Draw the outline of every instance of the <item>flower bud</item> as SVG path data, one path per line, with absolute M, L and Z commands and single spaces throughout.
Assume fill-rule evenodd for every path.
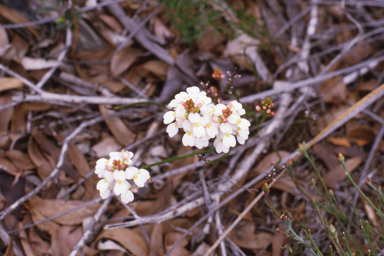
M 262 108 L 258 105 L 255 107 L 256 111 L 260 111 L 261 109 Z

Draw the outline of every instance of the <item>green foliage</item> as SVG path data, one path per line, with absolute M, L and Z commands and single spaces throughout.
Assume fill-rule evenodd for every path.
M 176 1 L 172 0 L 158 0 L 165 6 L 167 10 L 166 18 L 169 18 L 171 24 L 180 34 L 181 39 L 190 45 L 196 38 L 201 39 L 206 30 L 211 26 L 217 30 L 222 30 L 225 28 L 217 25 L 216 21 L 222 17 L 222 13 L 219 11 L 212 8 L 207 0 L 180 0 Z
M 75 23 L 74 19 L 79 20 L 82 18 L 82 12 L 79 10 L 65 9 L 65 10 L 64 14 L 60 14 L 60 6 L 62 6 L 66 7 L 67 0 L 56 0 L 55 3 L 56 7 L 44 7 L 39 9 L 38 11 L 41 12 L 49 12 L 54 11 L 59 12 L 60 16 L 56 21 L 56 29 L 63 29 L 67 27 L 67 22 L 68 20 L 68 24 L 72 27 L 71 28 L 73 32 L 75 29 Z M 45 0 L 43 1 L 40 0 L 41 2 L 45 2 Z
M 261 35 L 266 35 L 263 24 L 259 24 L 254 16 L 246 12 L 244 5 L 241 3 L 236 4 L 236 6 L 230 6 L 231 10 L 235 12 L 236 17 L 241 21 L 237 22 L 232 21 L 228 22 L 224 20 L 224 14 L 221 10 L 227 11 L 223 7 L 215 8 L 212 5 L 212 1 L 204 0 L 157 0 L 163 4 L 167 11 L 166 16 L 170 21 L 172 27 L 176 29 L 180 34 L 182 41 L 188 44 L 192 44 L 195 40 L 195 39 L 200 40 L 208 28 L 213 28 L 215 32 L 220 31 L 233 36 L 235 34 L 231 27 L 241 30 L 249 35 L 257 38 Z M 260 31 L 264 31 L 261 34 Z
M 384 211 L 384 200 L 383 193 L 380 188 L 376 188 L 368 178 L 365 183 L 372 188 L 376 195 L 375 203 L 368 197 L 367 193 L 361 190 L 353 180 L 348 170 L 343 156 L 339 153 L 339 160 L 343 166 L 345 175 L 352 185 L 360 194 L 367 204 L 376 214 L 380 227 L 374 225 L 369 220 L 364 220 L 356 209 L 355 205 L 351 204 L 351 207 L 346 207 L 339 203 L 335 196 L 333 191 L 328 188 L 315 164 L 315 162 L 307 153 L 305 144 L 299 144 L 299 150 L 309 162 L 321 184 L 321 188 L 317 188 L 316 180 L 312 180 L 314 190 L 322 199 L 319 203 L 314 197 L 308 194 L 304 189 L 299 186 L 299 182 L 296 179 L 291 165 L 289 166 L 290 176 L 304 196 L 311 200 L 316 213 L 318 214 L 317 218 L 320 222 L 325 233 L 332 245 L 329 247 L 330 255 L 341 255 L 345 256 L 358 255 L 376 255 L 383 245 L 384 237 L 382 233 L 384 218 L 383 209 Z M 309 250 L 310 255 L 317 256 L 323 255 L 316 244 L 316 241 L 312 237 L 308 229 L 298 220 L 297 221 L 306 234 L 306 238 L 302 239 L 293 229 L 291 222 L 292 216 L 289 214 L 280 216 L 284 221 L 288 229 L 284 232 L 279 230 L 281 234 L 295 242 L 297 246 L 290 247 L 289 245 L 284 248 L 290 248 L 290 252 L 301 250 L 300 246 L 304 245 Z M 367 252 L 360 247 L 360 244 L 365 242 L 371 249 Z M 270 202 L 268 204 L 278 217 L 280 214 L 275 210 Z M 269 199 L 267 193 L 265 198 Z
M 56 28 L 58 29 L 62 29 L 66 28 L 66 21 L 69 21 L 69 23 L 71 26 L 72 31 L 74 31 L 75 27 L 74 17 L 77 21 L 81 19 L 82 17 L 82 12 L 78 10 L 72 11 L 71 9 L 67 9 L 65 12 L 63 17 L 59 17 L 56 21 Z

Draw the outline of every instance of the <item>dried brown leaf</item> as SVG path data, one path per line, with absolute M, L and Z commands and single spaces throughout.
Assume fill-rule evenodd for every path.
M 262 173 L 266 170 L 272 165 L 277 164 L 279 161 L 284 159 L 290 155 L 290 152 L 281 150 L 280 150 L 276 153 L 274 152 L 270 153 L 263 158 L 252 171 L 252 176 L 254 176 L 258 175 Z
M 6 157 L 11 160 L 14 165 L 19 169 L 32 169 L 36 168 L 36 167 L 31 160 L 28 155 L 19 150 L 10 150 L 5 153 L 5 155 Z
M 119 34 L 122 34 L 123 30 L 123 29 L 119 22 L 112 16 L 102 13 L 100 14 L 98 14 L 97 17 L 99 19 L 107 25 L 112 29 Z
M 345 179 L 347 177 L 345 176 L 343 167 L 340 163 L 329 172 L 323 177 L 323 179 L 327 186 L 334 190 L 336 190 L 337 186 L 337 183 Z M 358 157 L 354 157 L 354 158 L 347 159 L 345 162 L 349 172 L 353 172 L 362 162 L 362 158 Z
M 247 232 L 237 232 L 236 230 L 232 230 L 230 234 L 230 237 L 233 242 L 237 245 L 242 248 L 254 250 L 259 250 L 263 248 L 269 244 L 271 242 L 272 236 L 270 233 L 265 232 L 261 232 L 256 234 Z
M 59 158 L 61 151 L 61 149 L 57 146 L 50 140 L 41 133 L 40 131 L 36 130 L 32 130 L 32 135 L 36 143 L 37 142 L 39 146 L 39 147 L 47 160 L 49 161 L 53 168 L 56 164 Z M 68 161 L 65 161 L 62 166 L 61 169 L 65 171 L 70 177 L 72 177 L 76 180 L 80 178 L 79 174 Z
M 42 199 L 34 195 L 29 201 L 30 207 L 41 213 L 45 217 L 52 217 L 70 210 L 85 203 L 81 201 L 69 200 L 70 201 L 55 199 Z M 53 220 L 53 221 L 62 225 L 76 225 L 81 224 L 86 217 L 93 216 L 99 207 L 98 203 L 92 205 L 84 207 L 60 217 Z
M 170 232 L 165 235 L 164 242 L 165 248 L 167 253 L 171 248 L 172 248 L 175 242 L 179 240 L 183 234 L 184 233 L 176 232 Z M 170 254 L 170 255 L 177 256 L 186 256 L 191 254 L 189 251 L 184 248 L 189 242 L 189 240 L 186 236 L 172 251 Z
M 320 85 L 320 89 L 319 94 L 323 98 L 325 102 L 331 102 L 335 101 L 339 102 L 345 99 L 346 95 L 346 86 L 343 81 L 343 77 L 341 76 L 337 76 L 339 77 L 330 78 Z
M 113 80 L 109 77 L 106 76 L 106 74 L 100 74 L 96 76 L 91 78 L 87 78 L 84 80 L 86 80 L 93 83 L 94 84 L 108 89 L 110 92 L 115 93 L 119 92 L 125 88 L 127 88 L 126 87 L 122 82 Z
M 42 239 L 36 232 L 34 228 L 33 228 L 29 230 L 29 238 L 28 240 L 32 249 L 33 253 L 32 255 L 42 255 L 47 253 L 50 249 L 50 244 Z
M 120 143 L 125 146 L 127 146 L 133 142 L 135 138 L 135 134 L 130 131 L 124 123 L 119 117 L 114 117 L 112 118 L 106 119 L 105 121 L 111 132 L 114 136 L 116 140 Z M 114 113 L 115 112 L 104 107 L 104 105 L 99 105 L 99 110 L 102 116 Z
M 364 125 L 359 125 L 348 129 L 347 128 L 346 137 L 351 138 L 359 139 L 364 140 L 368 143 L 373 143 L 376 137 L 375 131 L 374 131 L 373 127 Z
M 45 231 L 51 234 L 51 233 L 60 228 L 60 225 L 52 221 L 45 221 L 46 220 L 46 216 L 42 215 L 43 214 L 34 207 L 34 202 L 38 200 L 42 200 L 40 198 L 36 199 L 35 200 L 33 196 L 29 201 L 27 206 L 30 214 L 34 223 L 42 221 L 44 221 L 36 226 L 40 227 L 38 228 Z M 37 196 L 34 197 L 37 198 Z
M 38 254 L 35 254 L 31 246 L 32 242 L 27 236 L 25 230 L 21 230 L 19 233 L 20 241 L 21 244 L 26 256 L 33 256 Z
M 5 47 L 9 44 L 9 40 L 8 35 L 5 28 L 1 27 L 0 30 L 0 49 Z
M 163 80 L 167 79 L 166 78 L 167 73 L 169 65 L 169 64 L 166 63 L 160 60 L 152 60 L 148 61 L 142 65 L 137 68 L 142 68 L 150 72 Z
M 367 214 L 368 219 L 371 221 L 374 227 L 379 229 L 380 225 L 379 221 L 377 220 L 377 216 L 374 210 L 374 209 L 371 208 L 367 202 L 364 202 L 364 207 Z
M 260 41 L 249 36 L 245 34 L 244 34 L 231 41 L 228 41 L 225 51 L 225 55 L 229 58 L 234 62 L 239 65 L 250 70 L 254 69 L 253 68 L 246 60 L 245 51 L 246 48 L 252 46 L 256 46 L 260 44 Z
M 142 256 L 148 255 L 149 250 L 145 238 L 140 233 L 136 232 L 131 229 L 127 228 L 120 228 L 122 229 L 107 230 L 103 230 L 99 235 L 96 240 L 97 242 L 102 239 L 109 239 L 113 240 L 117 242 L 133 254 L 133 255 Z
M 163 234 L 163 229 L 161 224 L 154 224 L 154 226 L 151 235 L 151 243 L 150 247 L 149 256 L 162 256 L 166 253 L 164 253 Z
M 29 47 L 28 43 L 22 38 L 16 34 L 15 34 L 12 40 L 11 44 L 8 45 L 1 50 L 0 54 L 4 59 L 9 60 L 13 60 L 19 63 L 24 56 L 25 56 L 28 51 Z
M 23 82 L 20 79 L 11 77 L 0 77 L 0 92 L 8 90 L 20 88 L 23 86 Z
M 205 255 L 205 254 L 210 248 L 210 247 L 207 243 L 203 242 L 202 242 L 191 255 L 192 256 L 196 256 Z M 207 254 L 210 256 L 216 255 L 213 253 L 209 253 L 211 254 Z
M 15 10 L 7 7 L 3 5 L 1 5 L 0 8 L 0 15 L 4 17 L 6 19 L 12 22 L 17 24 L 20 23 L 25 23 L 30 21 L 26 18 L 26 17 Z M 39 38 L 40 36 L 38 32 L 37 31 L 38 27 L 36 26 L 27 26 L 26 29 L 30 31 L 36 38 Z
M 67 155 L 70 160 L 80 175 L 80 176 L 85 177 L 90 171 L 91 173 L 91 169 L 83 154 L 77 146 L 72 143 L 69 143 L 68 148 Z M 86 179 L 84 183 L 86 190 L 87 194 L 86 192 L 85 199 L 87 200 L 91 199 L 95 191 L 96 185 L 93 181 L 92 179 Z
M 0 121 L 1 119 L 0 126 L 0 148 L 5 148 L 9 145 L 10 140 L 8 135 L 6 135 L 8 132 L 9 122 L 11 121 L 13 113 L 14 107 L 10 107 L 5 109 L 0 110 Z M 2 97 L 0 97 L 0 106 L 3 106 L 12 102 L 12 99 L 10 95 L 6 95 Z
M 15 165 L 11 162 L 5 158 L 1 157 L 0 158 L 0 169 L 5 171 L 10 174 L 16 176 L 17 174 L 17 169 Z
M 51 244 L 54 256 L 69 255 L 72 249 L 59 237 L 59 233 L 61 229 L 61 228 L 57 229 L 53 230 L 55 231 L 50 232 L 51 236 Z
M 335 138 L 331 137 L 327 139 L 329 140 L 329 141 L 335 145 L 340 146 L 347 147 L 351 147 L 351 145 L 350 141 L 346 138 Z
M 327 165 L 328 169 L 330 169 L 337 165 L 339 162 L 339 161 L 336 155 L 330 150 L 328 145 L 326 146 L 321 144 L 317 144 L 313 146 L 314 153 Z
M 103 139 L 92 147 L 92 151 L 94 151 L 95 152 L 97 157 L 99 158 L 108 156 L 109 153 L 114 151 L 118 151 L 122 149 L 122 148 L 121 144 L 116 141 L 113 137 L 107 136 L 109 137 L 107 137 Z
M 13 239 L 11 238 L 8 246 L 7 247 L 6 252 L 5 250 L 4 256 L 14 256 L 14 252 Z
M 281 248 L 287 243 L 287 238 L 284 237 L 281 233 L 277 232 L 276 231 L 273 237 L 272 244 L 272 255 L 277 256 L 282 255 L 283 251 L 285 251 Z
M 202 51 L 208 51 L 221 52 L 224 50 L 223 43 L 225 42 L 226 38 L 220 31 L 215 31 L 212 27 L 207 29 L 209 30 L 203 35 L 201 40 L 201 44 L 199 44 L 201 52 Z
M 159 18 L 155 17 L 154 18 L 154 35 L 159 38 L 163 40 L 165 40 L 168 38 L 172 37 L 172 33 L 171 32 L 164 24 Z
M 112 76 L 117 76 L 124 72 L 126 70 L 134 63 L 141 52 L 141 50 L 136 48 L 131 47 L 127 47 L 115 53 L 112 57 L 110 65 L 110 68 Z

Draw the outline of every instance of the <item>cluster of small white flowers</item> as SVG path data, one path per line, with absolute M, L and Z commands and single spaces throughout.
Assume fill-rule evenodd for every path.
M 187 92 L 182 92 L 176 95 L 169 105 L 173 110 L 166 112 L 163 117 L 164 123 L 168 125 L 166 130 L 170 137 L 174 136 L 178 133 L 179 127 L 183 129 L 185 133 L 182 139 L 182 143 L 186 146 L 195 146 L 200 149 L 204 147 L 208 146 L 209 140 L 215 138 L 214 143 L 217 153 L 227 153 L 231 147 L 236 147 L 235 135 L 239 144 L 244 144 L 248 138 L 250 122 L 240 116 L 246 113 L 241 104 L 237 101 L 233 101 L 227 105 L 220 103 L 216 105 L 213 103 L 211 98 L 207 97 L 205 92 L 195 86 L 187 88 Z
M 110 196 L 112 189 L 115 195 L 120 196 L 121 200 L 126 204 L 133 201 L 134 197 L 133 192 L 137 192 L 137 188 L 143 187 L 146 181 L 150 180 L 150 176 L 148 171 L 144 169 L 139 169 L 135 167 L 129 167 L 132 162 L 133 153 L 128 151 L 123 152 L 111 152 L 109 155 L 110 159 L 103 158 L 99 159 L 96 163 L 95 172 L 101 180 L 97 184 L 97 190 L 99 190 L 101 198 L 105 199 Z M 128 180 L 133 180 L 137 187 L 132 186 L 132 183 Z

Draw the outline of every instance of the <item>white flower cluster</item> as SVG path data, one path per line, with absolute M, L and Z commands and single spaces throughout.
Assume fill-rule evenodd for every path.
M 137 192 L 137 188 L 133 187 L 129 180 L 133 180 L 137 187 L 143 187 L 146 181 L 150 180 L 150 176 L 148 171 L 144 169 L 139 169 L 135 167 L 128 167 L 132 162 L 133 153 L 128 151 L 123 152 L 111 152 L 109 155 L 110 159 L 103 158 L 99 159 L 96 163 L 95 172 L 101 180 L 97 184 L 97 190 L 99 190 L 101 198 L 105 199 L 105 198 L 109 197 L 112 189 L 114 191 L 115 195 L 120 196 L 121 200 L 126 204 L 133 201 L 134 197 L 133 192 Z
M 227 105 L 219 103 L 215 105 L 210 98 L 206 96 L 206 92 L 201 91 L 197 86 L 187 88 L 187 92 L 182 92 L 176 95 L 174 99 L 169 103 L 169 107 L 174 109 L 165 113 L 163 117 L 164 123 L 168 125 L 166 130 L 170 137 L 174 136 L 178 133 L 179 127 L 183 129 L 185 133 L 182 139 L 182 143 L 186 146 L 195 146 L 200 149 L 204 147 L 208 146 L 209 140 L 215 138 L 214 143 L 217 153 L 227 153 L 231 147 L 236 147 L 235 135 L 239 144 L 244 144 L 248 138 L 250 122 L 240 116 L 246 113 L 241 104 L 237 101 L 233 101 Z

